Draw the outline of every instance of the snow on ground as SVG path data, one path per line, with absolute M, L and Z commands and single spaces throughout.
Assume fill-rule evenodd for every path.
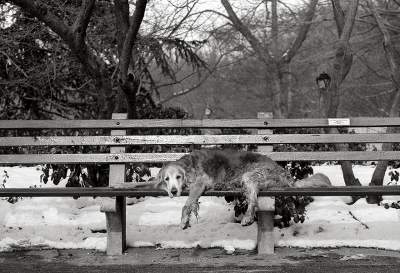
M 236 248 L 252 250 L 256 247 L 257 224 L 245 227 L 233 222 L 233 207 L 225 202 L 224 198 L 212 197 L 202 197 L 198 219 L 192 219 L 192 227 L 183 231 L 179 227 L 181 210 L 186 198 L 146 197 L 127 207 L 127 242 L 130 247 L 153 246 L 162 248 L 223 247 L 231 254 Z M 47 248 L 80 248 L 104 251 L 106 247 L 106 226 L 104 213 L 99 212 L 99 199 L 85 198 L 80 199 L 49 197 L 51 198 L 24 198 L 13 204 L 0 199 L 0 252 L 14 249 L 38 247 Z M 346 205 L 350 197 L 315 197 L 315 201 L 308 206 L 306 221 L 283 229 L 275 229 L 276 246 L 301 247 L 336 247 L 343 246 L 380 248 L 400 251 L 400 230 L 399 209 L 385 209 L 381 206 L 367 204 L 364 198 L 351 205 Z M 50 187 L 54 185 L 40 183 L 40 167 L 0 167 L 0 176 L 7 170 L 8 176 L 5 187 Z M 326 174 L 334 185 L 344 185 L 340 167 L 336 165 L 314 166 L 314 171 Z M 354 166 L 354 172 L 362 184 L 368 185 L 375 166 Z M 397 197 L 385 197 L 391 201 L 400 199 Z M 387 174 L 385 183 L 390 180 Z M 59 186 L 65 186 L 64 180 Z

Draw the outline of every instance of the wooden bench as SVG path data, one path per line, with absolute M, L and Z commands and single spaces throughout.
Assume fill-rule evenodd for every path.
M 344 160 L 351 161 L 400 160 L 400 151 L 351 151 L 329 152 L 271 152 L 271 144 L 322 143 L 385 143 L 400 142 L 400 135 L 380 133 L 376 134 L 272 134 L 272 129 L 287 128 L 369 127 L 389 127 L 400 126 L 400 118 L 361 118 L 339 119 L 273 119 L 261 114 L 258 119 L 194 120 L 125 120 L 126 114 L 114 114 L 112 120 L 0 120 L 1 132 L 27 129 L 44 130 L 65 129 L 78 130 L 99 129 L 108 130 L 108 135 L 96 136 L 58 136 L 0 137 L 0 147 L 19 147 L 34 146 L 43 148 L 57 146 L 110 146 L 110 153 L 72 154 L 68 153 L 56 154 L 0 154 L 0 165 L 64 164 L 110 164 L 110 174 L 109 187 L 93 188 L 10 188 L 0 189 L 0 197 L 23 196 L 21 197 L 82 196 L 115 197 L 112 206 L 108 205 L 103 208 L 106 214 L 108 238 L 107 243 L 107 254 L 114 255 L 123 253 L 127 247 L 125 238 L 126 230 L 126 196 L 165 196 L 166 192 L 156 191 L 139 191 L 132 189 L 111 188 L 112 186 L 125 181 L 125 164 L 135 162 L 149 163 L 173 161 L 181 157 L 185 153 L 125 153 L 127 145 L 190 145 L 253 144 L 268 148 L 259 150 L 277 161 L 329 161 Z M 258 216 L 258 250 L 260 254 L 273 253 L 273 230 L 274 196 L 283 195 L 342 196 L 365 196 L 369 194 L 386 195 L 400 195 L 400 186 L 368 187 L 292 188 L 263 191 L 259 193 Z M 148 129 L 155 128 L 206 128 L 211 129 L 222 128 L 259 130 L 251 134 L 229 135 L 182 135 L 178 137 L 171 135 L 126 135 L 127 130 L 134 128 Z M 241 194 L 237 191 L 207 191 L 205 196 L 236 196 Z

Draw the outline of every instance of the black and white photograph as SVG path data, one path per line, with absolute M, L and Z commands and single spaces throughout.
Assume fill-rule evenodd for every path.
M 356 273 L 400 272 L 400 0 L 0 0 L 0 273 L 68 273 L 107 272 L 170 273 L 242 272 L 317 273 L 325 272 Z

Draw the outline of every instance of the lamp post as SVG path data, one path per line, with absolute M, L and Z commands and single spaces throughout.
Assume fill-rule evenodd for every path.
M 324 96 L 321 94 L 329 88 L 331 82 L 331 78 L 326 72 L 322 72 L 316 79 L 316 83 L 318 87 L 319 91 L 319 112 L 322 117 L 323 115 L 322 110 L 321 108 L 323 104 L 323 100 Z
M 317 84 L 319 89 L 322 90 L 326 90 L 329 86 L 331 81 L 331 77 L 325 72 L 323 72 L 316 78 L 316 82 Z

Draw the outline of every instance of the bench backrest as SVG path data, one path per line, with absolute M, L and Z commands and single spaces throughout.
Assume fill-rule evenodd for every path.
M 352 143 L 400 143 L 400 134 L 379 132 L 375 133 L 347 134 L 331 133 L 299 134 L 273 134 L 273 129 L 292 128 L 303 129 L 308 128 L 365 127 L 387 127 L 391 128 L 400 126 L 400 118 L 361 118 L 339 119 L 278 119 L 264 118 L 261 114 L 259 119 L 191 120 L 154 120 L 126 120 L 126 114 L 113 114 L 113 120 L 0 120 L 0 132 L 8 136 L 0 136 L 0 149 L 11 147 L 35 147 L 40 148 L 40 154 L 35 153 L 13 154 L 0 154 L 0 165 L 39 164 L 47 163 L 56 164 L 95 164 L 104 163 L 110 165 L 109 186 L 125 181 L 125 164 L 138 162 L 143 163 L 156 163 L 172 161 L 181 157 L 186 153 L 178 152 L 127 152 L 126 147 L 132 145 L 137 147 L 150 146 L 163 146 L 180 145 L 188 147 L 205 145 L 236 144 L 253 144 L 258 145 L 258 151 L 269 156 L 276 161 L 334 161 L 338 160 L 357 161 L 400 160 L 400 151 L 294 151 L 276 152 L 272 151 L 273 144 L 329 144 Z M 96 192 L 98 196 L 121 196 L 166 195 L 164 191 L 144 191 L 132 193 L 114 189 L 101 189 L 94 191 L 87 188 L 78 190 L 66 190 L 45 188 L 36 190 L 6 189 L 0 190 L 0 196 L 93 196 Z M 259 193 L 267 196 L 301 194 L 318 195 L 358 195 L 366 192 L 387 194 L 399 190 L 394 188 L 388 190 L 381 187 L 371 187 L 367 189 L 357 189 L 352 187 L 344 189 L 304 189 L 302 193 L 297 189 L 293 191 L 287 189 Z M 144 135 L 134 131 L 132 135 L 126 135 L 129 130 L 143 130 L 178 129 L 182 128 L 211 129 L 204 135 L 166 135 L 156 134 Z M 26 129 L 41 130 L 45 129 L 55 133 L 51 136 L 44 136 L 38 135 L 25 137 L 9 136 L 12 131 Z M 95 153 L 74 153 L 66 146 L 94 146 L 111 147 Z M 247 133 L 254 134 L 243 134 L 216 135 L 206 134 L 222 128 L 227 129 L 248 129 Z M 59 129 L 77 130 L 84 135 L 64 136 L 57 135 Z M 209 195 L 238 195 L 234 192 L 210 192 Z M 103 135 L 86 135 L 94 129 L 102 129 Z M 56 146 L 60 146 L 62 153 L 51 153 L 51 149 Z
M 175 160 L 181 157 L 184 153 L 169 152 L 155 153 L 123 153 L 120 148 L 130 145 L 187 145 L 251 144 L 260 145 L 285 144 L 297 144 L 360 143 L 395 143 L 400 142 L 400 134 L 392 133 L 332 134 L 256 134 L 212 135 L 126 135 L 126 130 L 130 129 L 171 128 L 197 128 L 201 129 L 234 128 L 257 130 L 288 128 L 311 128 L 342 127 L 389 127 L 400 126 L 400 118 L 368 118 L 332 119 L 237 119 L 215 120 L 128 120 L 122 119 L 123 115 L 118 115 L 120 119 L 110 120 L 62 120 L 58 121 L 50 120 L 0 120 L 0 130 L 47 129 L 71 129 L 83 131 L 90 129 L 102 129 L 111 133 L 101 136 L 92 135 L 74 136 L 42 136 L 16 137 L 10 136 L 0 137 L 0 147 L 7 147 L 40 146 L 46 147 L 61 146 L 112 146 L 111 152 L 81 154 L 70 154 L 66 153 L 56 154 L 49 153 L 39 154 L 0 154 L 0 165 L 9 164 L 73 163 L 84 163 L 89 164 L 100 163 L 117 164 L 137 162 L 165 162 Z M 400 158 L 400 151 L 332 151 L 314 152 L 306 151 L 290 152 L 263 152 L 276 161 L 292 161 L 371 160 L 395 160 Z

